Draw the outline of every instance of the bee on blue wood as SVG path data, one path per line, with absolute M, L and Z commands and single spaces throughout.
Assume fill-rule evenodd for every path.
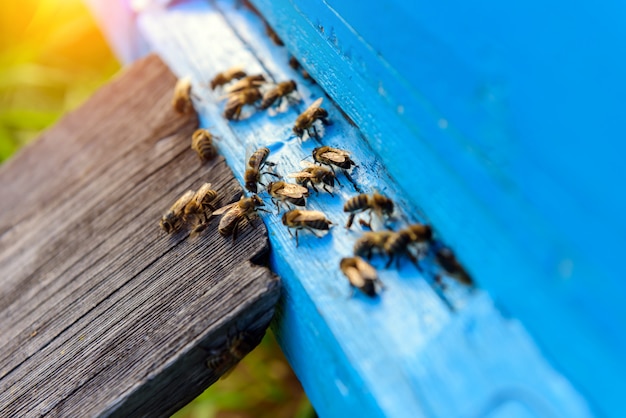
M 332 192 L 327 187 L 334 187 L 335 181 L 340 185 L 339 181 L 332 170 L 324 167 L 315 165 L 305 161 L 303 161 L 305 168 L 300 172 L 288 174 L 288 177 L 295 178 L 297 183 L 306 187 L 310 185 L 317 195 L 318 191 L 315 184 L 323 184 L 322 188 L 332 196 L 334 196 Z
M 218 87 L 226 84 L 234 80 L 243 78 L 247 76 L 246 72 L 240 67 L 234 67 L 230 69 L 219 73 L 211 80 L 210 85 L 211 89 L 214 90 Z
M 353 249 L 355 256 L 366 257 L 369 261 L 374 253 L 385 254 L 385 246 L 388 240 L 398 233 L 391 231 L 383 230 L 381 231 L 370 231 L 366 232 L 359 238 L 355 242 Z
M 267 185 L 267 191 L 276 205 L 277 209 L 279 209 L 279 204 L 290 203 L 296 206 L 304 207 L 306 204 L 306 197 L 308 197 L 308 188 L 295 184 L 287 183 L 283 181 L 278 181 L 276 182 L 272 182 Z
M 373 297 L 378 293 L 378 289 L 383 287 L 382 283 L 379 278 L 376 269 L 360 257 L 356 257 L 342 258 L 340 262 L 340 268 L 343 274 L 347 277 L 352 288 L 356 288 L 358 289 L 368 296 Z
M 228 236 L 233 235 L 233 241 L 236 240 L 238 232 L 244 222 L 251 222 L 251 216 L 258 211 L 266 211 L 260 208 L 260 206 L 264 206 L 264 202 L 256 195 L 249 197 L 242 197 L 238 202 L 234 202 L 219 209 L 213 212 L 213 215 L 224 215 L 220 220 L 218 227 L 218 232 L 223 236 Z
M 298 247 L 298 230 L 303 229 L 307 229 L 317 236 L 314 230 L 324 231 L 328 231 L 332 222 L 328 220 L 323 212 L 308 210 L 300 210 L 296 209 L 284 213 L 282 217 L 282 223 L 289 228 L 288 231 L 291 236 L 291 228 L 295 229 L 296 247 Z
M 281 103 L 284 99 L 285 100 L 289 101 L 292 93 L 296 92 L 297 88 L 296 81 L 290 80 L 278 84 L 273 88 L 267 91 L 263 96 L 261 104 L 259 108 L 263 110 L 267 109 L 274 104 L 277 100 L 281 99 Z
M 185 224 L 185 208 L 194 197 L 195 193 L 193 190 L 189 190 L 176 200 L 176 201 L 162 217 L 160 222 L 160 226 L 166 233 L 170 234 L 180 229 Z
M 348 170 L 357 164 L 350 158 L 350 154 L 344 150 L 328 146 L 316 147 L 312 152 L 312 157 L 316 163 L 329 166 L 334 174 L 334 166 L 347 170 Z
M 462 283 L 471 286 L 474 284 L 473 280 L 456 258 L 452 250 L 446 247 L 442 247 L 437 250 L 435 256 L 438 263 L 447 274 Z M 440 281 L 440 277 L 437 277 L 437 281 Z
M 268 174 L 278 178 L 279 176 L 269 171 L 261 172 L 261 171 L 266 165 L 272 167 L 276 165 L 275 163 L 267 161 L 267 157 L 269 156 L 270 152 L 269 148 L 265 147 L 261 147 L 252 153 L 247 160 L 247 164 L 244 176 L 245 188 L 249 191 L 256 193 L 257 191 L 257 185 L 260 181 L 262 174 Z
M 369 221 L 367 222 L 361 220 L 360 224 L 366 226 L 371 229 L 372 213 L 376 213 L 378 216 L 390 218 L 394 210 L 394 201 L 376 192 L 370 195 L 366 194 L 360 194 L 350 199 L 344 204 L 343 211 L 350 213 L 346 224 L 346 228 L 350 228 L 356 215 L 360 212 L 369 211 Z
M 229 95 L 223 114 L 224 117 L 229 120 L 240 120 L 242 110 L 245 105 L 252 105 L 262 99 L 262 92 L 257 88 L 248 88 Z
M 213 159 L 217 155 L 217 151 L 213 144 L 213 139 L 214 137 L 211 132 L 205 129 L 198 129 L 193 133 L 192 138 L 192 142 L 191 147 L 198 155 L 202 161 L 207 161 Z
M 254 75 L 246 76 L 230 86 L 225 89 L 229 97 L 243 91 L 251 89 L 259 89 L 262 85 L 266 83 L 266 77 L 262 74 L 256 74 Z
M 386 267 L 390 266 L 394 258 L 398 261 L 400 255 L 406 254 L 419 270 L 421 271 L 417 258 L 410 252 L 410 247 L 415 244 L 426 243 L 430 243 L 432 239 L 432 230 L 429 225 L 417 224 L 413 224 L 393 234 L 385 243 L 384 248 L 385 252 L 389 257 Z
M 320 138 L 314 125 L 317 120 L 321 121 L 324 125 L 328 125 L 331 123 L 328 119 L 328 112 L 320 106 L 324 98 L 319 98 L 304 111 L 299 115 L 294 124 L 293 131 L 301 139 L 306 131 L 310 137 Z

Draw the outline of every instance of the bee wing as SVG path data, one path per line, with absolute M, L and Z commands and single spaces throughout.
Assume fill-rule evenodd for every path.
M 299 222 L 314 221 L 322 219 L 326 219 L 324 213 L 320 211 L 306 210 L 301 210 L 296 217 L 295 216 L 294 222 Z
M 362 277 L 366 280 L 372 280 L 374 281 L 378 279 L 377 270 L 364 260 L 360 258 L 356 258 L 356 267 L 359 271 Z
M 321 157 L 325 158 L 331 161 L 339 163 L 343 163 L 345 161 L 346 157 L 346 156 L 333 151 L 329 151 L 322 154 L 321 153 Z
M 307 168 L 312 167 L 319 167 L 314 164 L 308 161 L 304 160 L 303 159 L 300 163 L 301 167 Z
M 279 189 L 277 192 L 277 194 L 293 198 L 299 198 L 303 196 L 308 194 L 308 189 L 302 186 L 294 184 L 285 183 L 283 188 Z
M 311 178 L 315 176 L 313 174 L 309 172 L 301 171 L 302 172 L 298 172 L 289 174 L 288 175 L 287 177 L 292 178 Z
M 177 212 L 181 211 L 188 205 L 190 201 L 192 201 L 196 193 L 192 190 L 188 190 L 180 197 L 176 201 L 171 208 L 172 212 Z
M 358 287 L 362 287 L 363 286 L 365 282 L 361 274 L 357 268 L 353 267 L 348 267 L 343 271 L 346 276 L 351 284 L 354 286 Z
M 226 212 L 231 209 L 240 202 L 236 201 L 220 208 L 213 212 L 212 216 L 220 215 Z
M 200 196 L 204 196 L 206 194 L 211 190 L 212 184 L 210 183 L 204 183 L 196 193 L 196 198 Z
M 235 74 L 241 72 L 245 72 L 243 67 L 241 66 L 234 66 L 236 67 L 232 67 L 225 72 L 225 75 L 231 77 Z
M 323 102 L 323 98 L 320 97 L 311 104 L 305 111 L 305 113 L 311 112 L 312 111 L 317 108 L 319 108 L 322 102 Z

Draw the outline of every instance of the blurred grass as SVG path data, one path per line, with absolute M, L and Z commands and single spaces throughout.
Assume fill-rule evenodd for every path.
M 85 5 L 79 0 L 25 0 L 18 2 L 3 2 L 0 6 L 0 162 L 5 160 L 71 109 L 76 108 L 120 69 L 120 65 L 110 50 Z M 316 416 L 298 381 L 289 367 L 272 336 L 268 334 L 258 348 L 243 360 L 227 378 L 221 380 L 176 414 L 176 418 L 246 418 L 250 417 L 269 418 L 308 418 Z

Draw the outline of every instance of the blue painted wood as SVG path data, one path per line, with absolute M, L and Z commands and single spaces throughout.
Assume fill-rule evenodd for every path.
M 556 365 L 586 393 L 600 415 L 626 416 L 621 383 L 626 375 L 626 306 L 622 301 L 626 292 L 617 262 L 625 245 L 625 194 L 618 191 L 626 174 L 620 160 L 624 145 L 617 139 L 624 136 L 622 101 L 626 84 L 622 81 L 626 63 L 621 54 L 625 40 L 624 9 L 612 1 L 599 7 L 589 4 L 564 5 L 534 1 L 515 4 L 481 1 L 469 4 L 393 0 L 358 7 L 346 0 L 313 1 L 253 0 L 294 54 L 361 129 L 365 137 L 414 204 L 420 206 L 485 288 L 505 307 L 524 322 Z
M 343 177 L 335 198 L 322 194 L 309 200 L 310 208 L 322 210 L 337 224 L 324 239 L 303 235 L 298 249 L 276 215 L 262 215 L 269 229 L 272 246 L 272 267 L 283 277 L 285 293 L 275 327 L 282 347 L 321 416 L 377 416 L 422 417 L 450 416 L 509 417 L 591 416 L 588 404 L 553 366 L 554 358 L 547 360 L 519 321 L 502 314 L 488 294 L 481 290 L 470 291 L 452 282 L 444 293 L 433 285 L 434 264 L 425 261 L 426 275 L 419 274 L 410 264 L 380 272 L 386 287 L 380 298 L 372 301 L 359 294 L 349 298 L 349 287 L 338 271 L 339 258 L 349 255 L 358 233 L 346 231 L 341 225 L 347 220 L 341 205 L 356 192 Z M 164 11 L 152 9 L 140 15 L 140 31 L 153 49 L 159 52 L 179 76 L 191 75 L 200 101 L 196 104 L 203 125 L 219 134 L 218 148 L 241 181 L 244 164 L 244 151 L 248 144 L 269 146 L 280 175 L 299 170 L 299 163 L 317 144 L 312 140 L 301 142 L 290 133 L 296 115 L 324 92 L 318 86 L 308 83 L 287 66 L 287 50 L 272 45 L 264 36 L 261 22 L 246 9 L 237 10 L 227 1 L 212 6 L 202 2 L 189 2 Z M 443 239 L 458 244 L 481 285 L 489 269 L 480 263 L 494 263 L 494 270 L 503 266 L 496 256 L 510 256 L 514 246 L 508 241 L 494 240 L 477 263 L 455 229 L 472 232 L 475 242 L 484 246 L 493 228 L 476 235 L 476 228 L 487 222 L 488 214 L 441 211 L 456 205 L 465 210 L 477 210 L 469 197 L 474 189 L 455 184 L 472 164 L 454 153 L 443 168 L 435 145 L 407 141 L 416 133 L 398 116 L 416 113 L 410 100 L 398 105 L 387 103 L 393 98 L 391 85 L 378 84 L 379 99 L 357 69 L 347 74 L 345 57 L 338 56 L 313 26 L 300 25 L 297 14 L 287 26 L 287 14 L 278 16 L 279 1 L 267 13 L 284 39 L 308 68 L 359 125 L 360 131 L 343 120 L 337 108 L 326 99 L 325 105 L 334 124 L 326 129 L 323 143 L 351 150 L 359 167 L 351 174 L 364 191 L 378 189 L 396 199 L 399 209 L 398 227 L 413 221 L 431 221 Z M 242 65 L 251 72 L 264 71 L 278 81 L 295 78 L 304 103 L 280 115 L 256 114 L 244 121 L 230 124 L 221 117 L 222 106 L 217 95 L 202 87 L 215 73 L 235 65 Z M 512 290 L 518 277 L 534 270 L 515 264 L 520 271 L 501 270 L 501 282 L 513 280 Z M 419 125 L 419 132 L 446 131 L 450 123 L 439 118 L 433 127 Z M 409 148 L 393 156 L 413 170 L 402 170 L 392 158 L 402 137 Z M 454 149 L 451 139 L 442 133 L 444 149 Z M 303 43 L 306 37 L 317 41 L 317 54 L 313 54 L 314 43 Z M 362 105 L 363 97 L 371 97 L 373 105 Z M 318 22 L 327 29 L 328 15 Z M 462 225 L 456 218 L 460 214 L 467 217 Z M 541 304 L 537 294 L 527 293 Z M 358 98 L 354 90 L 363 89 Z

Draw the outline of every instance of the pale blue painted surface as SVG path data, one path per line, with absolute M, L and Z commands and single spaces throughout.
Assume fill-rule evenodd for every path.
M 500 53 L 508 39 L 501 35 L 492 49 L 480 47 L 471 35 L 480 29 L 461 19 L 481 9 L 436 13 L 430 5 L 386 1 L 380 9 L 348 8 L 349 2 L 297 2 L 257 0 L 257 4 L 295 55 L 358 125 L 370 145 L 326 102 L 335 124 L 329 127 L 322 142 L 351 150 L 360 166 L 352 175 L 366 191 L 375 187 L 394 196 L 409 220 L 429 220 L 444 240 L 452 244 L 484 290 L 471 293 L 456 285 L 443 294 L 432 285 L 432 273 L 423 277 L 408 265 L 381 273 L 387 288 L 377 302 L 357 296 L 349 300 L 347 285 L 337 271 L 338 259 L 349 254 L 356 234 L 343 231 L 342 200 L 354 194 L 344 180 L 337 199 L 324 195 L 310 199 L 312 207 L 323 210 L 340 225 L 322 240 L 304 236 L 298 251 L 276 215 L 264 216 L 273 246 L 272 264 L 285 281 L 285 298 L 276 326 L 281 345 L 321 416 L 413 416 L 521 417 L 590 416 L 588 401 L 597 415 L 623 416 L 624 409 L 618 401 L 624 361 L 619 355 L 623 340 L 623 307 L 616 302 L 625 292 L 605 258 L 623 246 L 615 234 L 621 227 L 604 205 L 622 196 L 607 196 L 601 185 L 594 189 L 603 199 L 590 201 L 586 186 L 566 188 L 579 179 L 556 166 L 542 164 L 541 158 L 567 158 L 544 153 L 565 148 L 547 147 L 538 133 L 547 130 L 549 122 L 535 123 L 542 106 L 524 107 L 544 96 L 554 101 L 559 96 L 525 67 L 513 68 L 514 52 Z M 203 2 L 190 2 L 163 13 L 153 11 L 141 17 L 141 32 L 180 76 L 191 74 L 203 100 L 199 105 L 202 123 L 223 137 L 218 147 L 240 179 L 243 172 L 245 143 L 269 146 L 282 174 L 298 169 L 298 162 L 317 144 L 295 140 L 289 131 L 300 108 L 274 117 L 258 115 L 235 125 L 221 119 L 221 104 L 200 85 L 222 69 L 241 64 L 251 71 L 268 71 L 278 80 L 297 77 L 286 65 L 287 51 L 269 43 L 258 20 L 244 9 L 234 11 L 229 3 L 219 3 L 219 11 Z M 322 94 L 320 89 L 297 78 L 306 105 Z M 515 27 L 493 18 L 503 11 L 493 10 L 491 31 Z M 572 101 L 551 108 L 553 113 L 572 111 L 578 102 Z M 500 313 L 489 294 L 524 324 Z M 570 226 L 573 221 L 590 229 L 579 232 Z M 414 35 L 410 38 L 396 35 L 400 29 Z M 613 243 L 614 249 L 601 246 L 598 242 Z M 458 309 L 451 313 L 448 302 Z

